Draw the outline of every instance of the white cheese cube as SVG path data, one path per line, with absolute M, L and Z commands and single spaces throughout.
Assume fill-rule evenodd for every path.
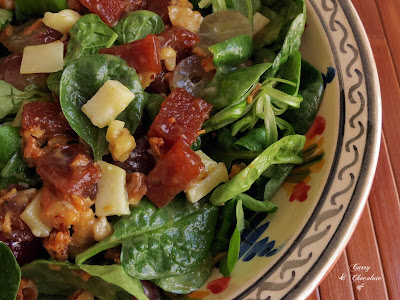
M 253 21 L 253 34 L 254 36 L 263 30 L 270 22 L 270 20 L 259 12 L 257 12 L 254 14 Z
M 73 10 L 69 9 L 65 9 L 57 13 L 46 12 L 43 18 L 43 23 L 47 26 L 58 31 L 63 34 L 67 34 L 71 29 L 76 22 L 77 21 L 78 21 L 81 16 L 79 13 Z
M 46 237 L 50 235 L 52 227 L 45 224 L 41 221 L 40 217 L 41 205 L 40 207 L 41 197 L 41 190 L 34 198 L 31 203 L 27 205 L 27 206 L 23 212 L 20 217 L 28 226 L 31 230 L 34 236 L 39 237 Z
M 64 45 L 61 41 L 56 41 L 52 43 L 34 46 L 28 46 L 24 48 L 22 61 L 20 69 L 21 74 L 48 73 L 52 73 L 57 72 L 63 69 L 64 61 L 63 62 L 64 52 Z
M 205 167 L 204 171 L 200 174 L 198 178 L 191 183 L 186 190 L 185 193 L 189 201 L 193 203 L 197 202 L 209 193 L 222 182 L 228 182 L 229 178 L 228 172 L 224 163 L 218 163 L 213 160 L 201 151 L 196 151 L 196 153 L 201 159 Z
M 127 106 L 131 103 L 135 96 L 128 88 L 121 83 L 117 81 L 112 80 L 108 80 L 99 90 L 87 103 L 82 106 L 82 111 L 91 121 L 94 125 L 100 128 L 103 128 L 109 125 L 121 112 L 125 110 Z
M 98 217 L 103 217 L 117 215 L 126 215 L 130 214 L 128 196 L 125 185 L 126 185 L 126 172 L 121 168 L 103 161 L 96 162 L 100 166 L 102 173 L 101 179 L 99 180 L 95 204 L 95 212 Z

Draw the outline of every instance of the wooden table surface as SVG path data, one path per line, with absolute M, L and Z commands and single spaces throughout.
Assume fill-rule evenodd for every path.
M 383 131 L 380 155 L 373 186 L 366 207 L 358 225 L 349 243 L 335 265 L 319 286 L 307 300 L 346 300 L 351 299 L 370 300 L 400 299 L 400 205 L 399 201 L 400 177 L 400 66 L 400 0 L 351 0 L 358 12 L 366 30 L 373 50 L 380 79 L 382 97 Z

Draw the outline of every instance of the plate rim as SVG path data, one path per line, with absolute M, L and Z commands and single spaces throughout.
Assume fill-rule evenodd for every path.
M 378 162 L 382 130 L 382 114 L 381 95 L 379 79 L 375 61 L 370 43 L 364 27 L 360 18 L 354 6 L 350 0 L 330 0 L 332 3 L 340 6 L 350 26 L 355 38 L 354 40 L 358 48 L 363 70 L 368 102 L 367 115 L 368 113 L 368 129 L 366 133 L 365 149 L 363 153 L 360 173 L 355 185 L 354 191 L 343 217 L 326 247 L 311 268 L 307 271 L 306 276 L 303 275 L 297 284 L 292 287 L 281 299 L 304 299 L 309 296 L 324 278 L 337 260 L 349 241 L 357 225 L 364 210 L 372 185 L 375 176 L 376 168 Z M 272 269 L 276 269 L 279 262 L 292 252 L 290 247 L 282 257 L 255 282 L 234 298 L 236 299 L 243 299 L 259 287 L 268 276 Z M 326 0 L 307 0 L 306 2 L 315 9 L 316 8 L 315 1 L 324 1 L 326 5 Z M 295 240 L 299 240 L 304 235 L 302 231 Z M 309 221 L 304 225 L 303 230 L 307 227 Z M 318 206 L 314 210 L 313 215 Z

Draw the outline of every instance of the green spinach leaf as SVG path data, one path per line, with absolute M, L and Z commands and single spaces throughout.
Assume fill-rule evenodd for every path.
M 145 10 L 140 10 L 131 12 L 122 17 L 117 24 L 113 29 L 118 35 L 117 43 L 122 44 L 126 44 L 137 40 L 144 39 L 147 35 L 152 34 L 158 34 L 164 31 L 164 24 L 161 17 L 157 14 L 153 12 Z
M 116 80 L 122 83 L 135 94 L 135 98 L 130 104 L 118 117 L 118 119 L 124 121 L 126 126 L 133 134 L 140 123 L 145 102 L 143 89 L 139 79 L 134 69 L 130 68 L 125 61 L 117 57 L 109 55 L 99 55 L 97 54 L 83 57 L 69 64 L 65 69 L 62 75 L 60 86 L 60 101 L 63 112 L 74 131 L 90 145 L 94 152 L 95 160 L 100 160 L 107 146 L 107 142 L 105 138 L 106 128 L 101 129 L 93 125 L 90 120 L 80 109 L 89 99 L 91 99 L 107 80 Z
M 213 55 L 213 64 L 218 67 L 227 66 L 236 66 L 248 60 L 252 54 L 253 44 L 253 38 L 247 35 L 242 36 L 234 37 L 232 38 L 214 45 L 209 48 L 210 51 Z
M 28 168 L 22 157 L 21 148 L 21 138 L 19 134 L 19 128 L 7 126 L 2 126 L 0 129 L 0 143 L 2 146 L 0 152 L 0 189 L 4 188 L 13 183 L 23 182 L 27 183 L 31 185 L 35 185 L 39 179 L 33 169 Z
M 301 54 L 299 50 L 292 55 L 288 59 L 286 63 L 281 66 L 277 73 L 277 77 L 287 80 L 293 83 L 293 85 L 290 84 L 280 83 L 276 88 L 292 96 L 297 96 L 299 91 L 301 75 Z
M 286 163 L 298 164 L 302 163 L 302 158 L 298 155 L 304 146 L 305 140 L 305 136 L 296 135 L 284 137 L 267 148 L 244 169 L 232 179 L 216 188 L 212 194 L 210 201 L 215 205 L 221 205 L 233 198 L 237 195 L 250 189 L 251 185 L 255 182 L 268 167 L 275 164 L 288 164 Z
M 63 71 L 58 71 L 58 72 L 50 74 L 47 80 L 47 85 L 50 91 L 51 91 L 58 95 L 60 94 L 60 83 Z
M 266 131 L 265 126 L 258 126 L 247 133 L 241 138 L 237 141 L 235 142 L 234 146 L 239 150 L 260 151 L 262 151 L 268 147 L 267 142 Z
M 206 258 L 204 259 L 203 264 L 192 272 L 182 275 L 177 276 L 158 279 L 153 281 L 154 283 L 165 291 L 173 293 L 182 294 L 187 294 L 192 292 L 200 288 L 208 278 L 211 274 L 213 260 L 211 254 L 208 254 Z
M 0 241 L 0 264 L 1 268 L 0 277 L 0 300 L 6 300 L 15 299 L 19 288 L 21 277 L 21 270 L 12 252 L 8 246 L 4 242 Z
M 132 298 L 131 294 L 141 300 L 148 299 L 144 294 L 141 284 L 139 280 L 131 277 L 125 273 L 120 265 L 112 265 L 98 266 L 86 265 L 79 267 L 67 262 L 61 262 L 42 260 L 37 260 L 22 267 L 22 277 L 32 279 L 35 283 L 41 295 L 62 296 L 71 296 L 77 289 L 86 290 L 92 293 L 96 298 L 105 300 L 114 299 L 127 300 Z M 87 272 L 91 277 L 86 281 L 81 279 L 82 271 Z
M 161 105 L 164 100 L 164 99 L 161 95 L 157 94 L 147 94 L 146 92 L 145 97 L 146 99 L 145 110 L 150 118 L 151 120 L 151 122 L 153 122 L 161 108 Z
M 9 24 L 10 24 L 13 18 L 13 13 L 10 11 L 4 9 L 0 9 L 0 31 L 1 31 Z
M 19 128 L 8 126 L 3 126 L 1 127 L 0 128 L 0 145 L 2 145 L 0 148 L 0 170 L 1 168 L 1 171 L 11 158 L 17 151 L 17 150 L 21 148 L 21 138 L 19 134 Z
M 221 110 L 214 115 L 203 124 L 203 129 L 207 132 L 215 131 L 228 125 L 234 122 L 239 119 L 243 116 L 251 109 L 251 105 L 248 105 L 247 101 L 242 101 L 237 104 L 227 107 Z M 249 93 L 250 95 L 251 90 L 243 97 L 244 99 Z
M 324 95 L 324 82 L 321 74 L 313 65 L 306 61 L 302 60 L 301 78 L 299 94 L 303 96 L 303 101 L 300 105 L 300 108 L 295 110 L 287 110 L 282 116 L 282 118 L 288 121 L 293 127 L 296 133 L 305 134 L 309 129 L 313 123 L 316 117 Z
M 236 203 L 236 226 L 232 236 L 229 243 L 229 248 L 227 256 L 222 259 L 219 269 L 221 273 L 224 277 L 229 277 L 231 274 L 237 261 L 238 261 L 239 257 L 241 238 L 241 233 L 244 228 L 244 215 L 242 203 L 242 200 L 238 200 Z
M 265 29 L 256 34 L 254 38 L 254 45 L 256 49 L 262 48 L 264 46 L 273 44 L 274 42 L 278 40 L 280 33 L 283 28 L 284 24 L 284 18 L 277 13 L 271 9 L 267 7 L 263 7 L 260 11 L 262 15 L 269 19 L 269 22 L 265 28 Z
M 267 199 L 264 199 L 262 202 L 246 194 L 242 193 L 237 195 L 234 199 L 243 201 L 242 202 L 244 206 L 249 209 L 256 212 L 264 212 L 273 213 L 277 211 L 278 207 Z M 278 188 L 279 189 L 280 185 Z
M 10 84 L 0 79 L 0 120 L 9 115 L 16 114 L 20 108 L 24 100 L 29 101 L 27 102 L 41 100 L 48 101 L 51 99 L 50 95 L 45 93 L 40 92 L 34 89 L 35 86 L 31 85 L 27 86 L 24 92 L 17 89 Z
M 80 18 L 73 26 L 70 33 L 70 40 L 67 49 L 67 53 L 64 59 L 65 63 L 67 63 L 91 54 L 96 54 L 103 48 L 108 48 L 112 46 L 118 37 L 116 33 L 103 22 L 101 20 L 99 16 L 94 14 L 89 14 Z
M 25 21 L 31 18 L 39 17 L 43 17 L 46 12 L 58 12 L 69 7 L 66 0 L 38 0 L 34 1 L 30 0 L 16 0 L 15 3 L 17 13 L 16 13 L 18 21 Z
M 264 63 L 241 69 L 228 74 L 223 74 L 222 72 L 218 72 L 211 81 L 206 88 L 204 98 L 206 101 L 213 105 L 214 108 L 219 110 L 226 107 L 235 105 L 240 102 L 245 101 L 244 96 L 258 83 L 261 76 L 271 67 L 271 63 Z
M 139 206 L 132 209 L 130 215 L 122 217 L 114 226 L 114 234 L 78 255 L 75 261 L 80 264 L 102 251 L 122 244 L 121 263 L 127 273 L 135 278 L 146 279 L 156 279 L 186 274 L 192 272 L 198 268 L 209 253 L 217 219 L 218 209 L 204 200 L 194 204 L 189 203 L 184 197 L 178 195 L 169 205 L 160 209 L 146 199 L 142 199 Z
M 291 55 L 298 51 L 301 42 L 301 38 L 304 31 L 306 19 L 306 6 L 304 0 L 292 0 L 295 4 L 299 3 L 302 7 L 302 12 L 296 16 L 290 25 L 286 33 L 281 47 L 272 64 L 272 67 L 268 70 L 264 76 L 266 78 L 273 77 L 276 73 L 282 64 L 286 62 Z
M 231 230 L 235 221 L 236 207 L 236 201 L 229 201 L 221 209 L 220 207 L 220 212 L 214 240 L 212 250 L 213 255 L 216 255 L 228 249 L 229 245 L 230 236 Z
M 274 172 L 272 176 L 265 186 L 264 195 L 264 201 L 268 201 L 272 199 L 273 196 L 277 193 L 281 186 L 292 171 L 295 165 L 291 164 L 283 164 L 281 165 L 275 165 Z

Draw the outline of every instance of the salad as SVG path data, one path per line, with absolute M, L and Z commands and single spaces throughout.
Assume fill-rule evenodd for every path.
M 246 226 L 245 211 L 274 213 L 279 209 L 271 200 L 284 182 L 300 182 L 310 174 L 309 166 L 322 158 L 323 153 L 315 154 L 316 145 L 305 148 L 305 134 L 314 122 L 324 94 L 324 83 L 321 73 L 310 63 L 302 59 L 299 48 L 306 21 L 306 6 L 303 0 L 0 0 L 0 254 L 0 299 L 157 299 L 191 293 L 202 286 L 216 267 L 223 276 L 230 276 L 239 257 L 241 233 Z

